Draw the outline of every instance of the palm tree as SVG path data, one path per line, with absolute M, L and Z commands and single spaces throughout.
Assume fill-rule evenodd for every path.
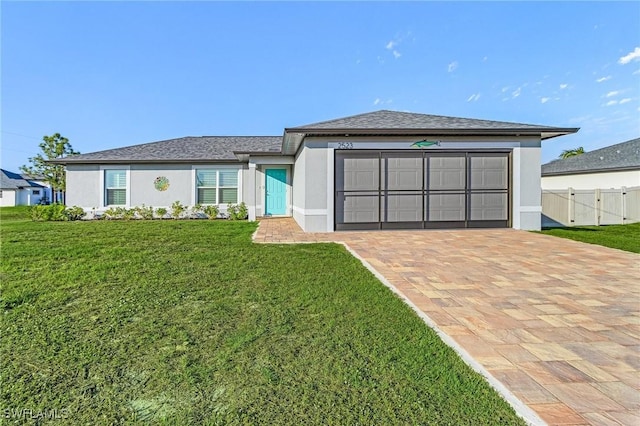
M 577 156 L 585 153 L 584 148 L 582 147 L 578 147 L 578 148 L 566 150 L 563 150 L 559 157 L 561 159 L 565 159 L 571 157 Z

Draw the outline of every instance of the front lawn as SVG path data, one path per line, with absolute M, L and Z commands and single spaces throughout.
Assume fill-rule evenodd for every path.
M 544 229 L 542 233 L 555 236 L 618 249 L 636 253 L 640 253 L 640 223 L 623 225 L 591 226 Z
M 121 424 L 141 420 L 174 424 L 453 424 L 458 425 L 525 424 L 481 377 L 472 371 L 404 304 L 340 245 L 326 244 L 290 245 L 258 245 L 249 241 L 256 224 L 224 221 L 153 221 L 35 222 L 11 220 L 5 213 L 1 225 L 2 341 L 0 349 L 1 403 L 3 409 L 62 413 L 71 424 Z

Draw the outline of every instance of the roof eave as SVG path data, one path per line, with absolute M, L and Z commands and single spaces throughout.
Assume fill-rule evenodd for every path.
M 174 164 L 178 163 L 182 164 L 187 163 L 192 164 L 215 163 L 238 163 L 238 159 L 127 159 L 76 159 L 72 160 L 66 159 L 57 159 L 55 160 L 47 160 L 48 163 L 65 165 L 72 164 Z
M 330 129 L 314 128 L 285 128 L 285 135 L 291 133 L 303 133 L 307 135 L 334 135 L 338 134 L 361 135 L 381 134 L 388 135 L 419 135 L 423 134 L 456 135 L 517 135 L 556 134 L 556 135 L 576 133 L 580 128 L 564 128 L 542 127 L 540 128 L 470 128 L 466 129 L 436 128 L 353 128 L 334 128 Z
M 312 136 L 410 136 L 417 135 L 444 136 L 538 136 L 543 140 L 549 139 L 578 132 L 580 128 L 555 128 L 551 127 L 537 128 L 518 128 L 496 129 L 481 128 L 469 129 L 417 128 L 405 128 L 391 129 L 387 128 L 379 129 L 370 128 L 364 129 L 342 128 L 329 129 L 307 128 L 297 127 L 299 128 L 285 128 L 282 149 L 282 153 L 286 155 L 290 155 L 296 152 L 305 137 Z
M 563 176 L 567 175 L 588 174 L 601 173 L 640 170 L 640 166 L 629 166 L 627 167 L 601 168 L 597 169 L 591 169 L 575 170 L 565 171 L 543 172 L 541 174 L 542 177 Z

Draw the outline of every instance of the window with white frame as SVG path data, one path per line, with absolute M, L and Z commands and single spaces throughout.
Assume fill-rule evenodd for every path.
M 126 205 L 127 194 L 126 193 L 126 170 L 119 169 L 121 170 L 104 170 L 105 176 L 105 205 Z
M 226 204 L 238 202 L 238 169 L 196 169 L 197 204 Z

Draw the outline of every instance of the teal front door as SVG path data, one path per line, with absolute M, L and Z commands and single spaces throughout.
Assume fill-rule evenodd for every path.
M 266 176 L 265 215 L 286 215 L 286 183 L 287 169 L 266 169 Z

